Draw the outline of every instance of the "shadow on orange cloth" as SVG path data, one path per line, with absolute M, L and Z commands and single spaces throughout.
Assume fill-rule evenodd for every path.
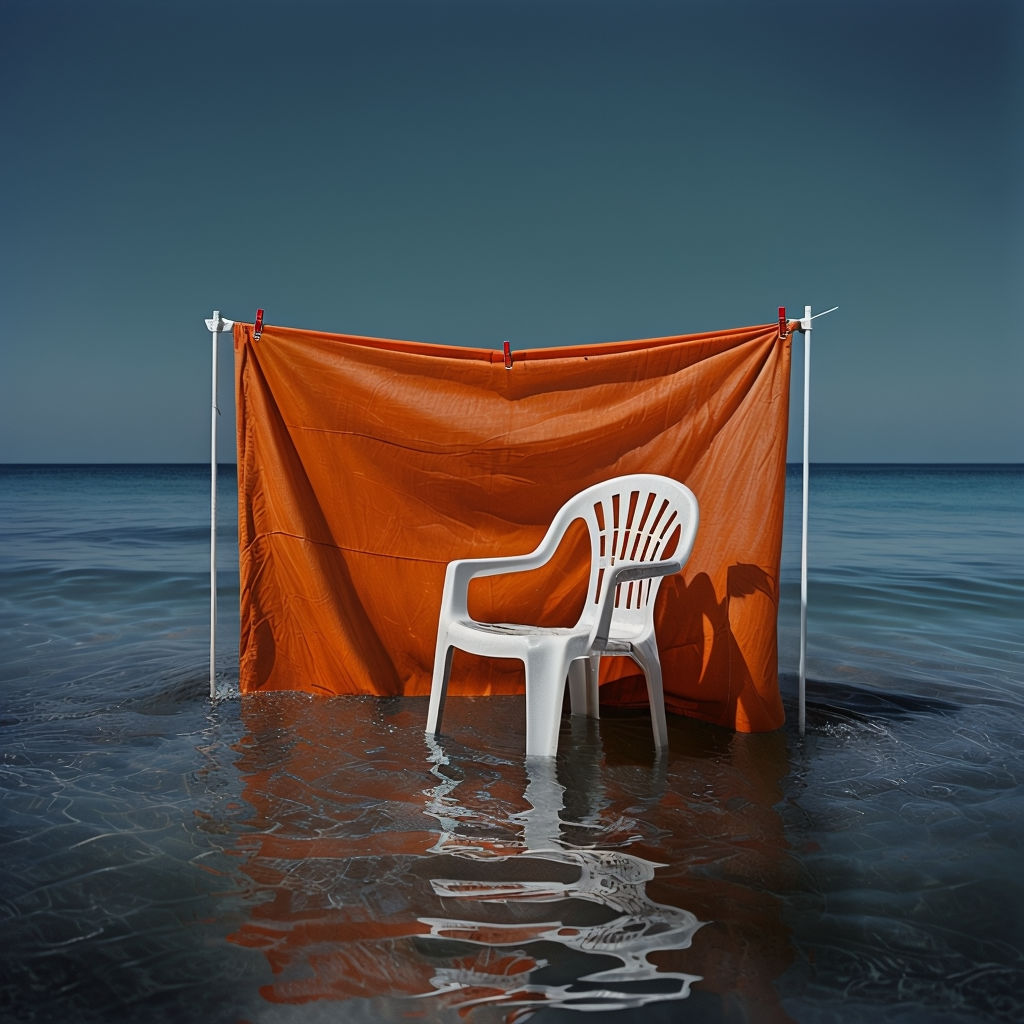
M 512 369 L 505 369 L 501 352 L 328 334 L 267 326 L 255 341 L 251 325 L 235 324 L 241 597 L 240 690 L 297 690 L 321 694 L 427 695 L 445 567 L 454 558 L 526 553 L 537 545 L 556 510 L 573 494 L 602 479 L 634 471 L 664 474 L 688 484 L 700 502 L 701 524 L 691 558 L 681 574 L 663 582 L 656 612 L 668 710 L 744 731 L 772 731 L 784 721 L 777 676 L 777 623 L 790 375 L 790 344 L 774 324 L 707 334 L 515 353 Z M 488 581 L 471 595 L 475 613 L 498 621 L 573 622 L 582 600 L 584 565 L 572 569 L 572 543 L 558 564 L 545 571 Z M 522 668 L 516 664 L 465 658 L 455 663 L 449 694 L 478 695 L 522 692 Z M 640 675 L 628 659 L 608 659 L 601 701 L 622 706 L 645 701 Z

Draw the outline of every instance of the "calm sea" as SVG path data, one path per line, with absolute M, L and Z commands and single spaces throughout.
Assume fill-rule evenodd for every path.
M 606 715 L 599 725 L 568 721 L 555 765 L 524 766 L 521 703 L 513 698 L 451 701 L 441 744 L 424 739 L 425 701 L 267 695 L 237 697 L 237 601 L 233 469 L 221 473 L 219 697 L 208 699 L 208 470 L 190 466 L 0 467 L 0 1019 L 15 1021 L 263 1022 L 566 1021 L 598 1009 L 600 1022 L 891 1022 L 933 1024 L 1024 1020 L 1024 467 L 818 466 L 812 470 L 808 735 L 796 735 L 799 473 L 791 473 L 780 634 L 783 686 L 791 724 L 773 735 L 745 736 L 674 718 L 668 759 L 653 761 L 646 715 Z

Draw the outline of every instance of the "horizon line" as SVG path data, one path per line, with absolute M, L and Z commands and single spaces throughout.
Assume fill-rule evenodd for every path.
M 119 460 L 111 461 L 77 460 L 68 461 L 62 460 L 19 460 L 15 461 L 0 461 L 0 467 L 65 467 L 160 466 L 210 467 L 210 460 Z M 1024 466 L 1024 460 L 942 460 L 936 459 L 916 460 L 830 459 L 810 460 L 810 466 L 935 466 Z M 237 461 L 217 461 L 218 468 L 237 467 Z M 786 460 L 786 466 L 802 467 L 802 460 Z

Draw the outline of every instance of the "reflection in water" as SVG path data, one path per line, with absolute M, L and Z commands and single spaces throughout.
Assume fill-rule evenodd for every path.
M 689 996 L 690 985 L 700 977 L 690 974 L 659 970 L 647 957 L 656 950 L 687 949 L 701 924 L 689 911 L 650 900 L 645 888 L 660 865 L 625 852 L 572 844 L 561 837 L 565 788 L 557 780 L 555 762 L 542 758 L 527 762 L 526 809 L 513 817 L 522 824 L 521 840 L 504 853 L 480 841 L 474 816 L 461 806 L 455 793 L 463 779 L 440 745 L 429 735 L 427 741 L 438 784 L 428 795 L 428 812 L 438 819 L 443 829 L 432 851 L 496 865 L 495 878 L 432 879 L 432 890 L 443 899 L 500 906 L 504 920 L 498 922 L 479 912 L 471 918 L 424 918 L 432 937 L 482 947 L 484 963 L 477 967 L 443 968 L 434 973 L 433 984 L 441 990 L 462 992 L 459 1007 L 494 1000 L 520 1005 L 549 1002 L 576 1009 L 618 1009 Z M 527 943 L 558 943 L 573 955 L 576 975 L 568 984 L 545 980 L 549 962 L 520 948 Z M 493 969 L 495 951 L 509 970 L 499 975 Z M 538 920 L 532 920 L 536 904 L 544 905 Z M 467 836 L 461 833 L 464 822 L 471 826 Z
M 777 804 L 788 762 L 782 737 L 739 737 L 695 723 L 672 723 L 672 754 L 651 762 L 643 719 L 572 720 L 556 761 L 523 762 L 517 702 L 485 697 L 475 707 L 488 729 L 442 745 L 422 733 L 422 702 L 330 700 L 276 694 L 245 699 L 238 765 L 251 815 L 234 844 L 250 886 L 244 921 L 232 932 L 232 943 L 262 954 L 271 972 L 259 995 L 277 1008 L 272 1020 L 291 1020 L 285 1007 L 315 1001 L 346 1002 L 345 1020 L 515 1021 L 581 1010 L 617 1010 L 616 1020 L 786 1021 L 772 983 L 793 958 L 776 899 L 789 865 Z

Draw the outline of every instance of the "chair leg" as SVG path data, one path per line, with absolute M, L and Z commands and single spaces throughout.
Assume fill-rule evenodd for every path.
M 588 659 L 586 672 L 587 676 L 587 713 L 591 718 L 600 719 L 599 696 L 599 681 L 601 654 L 592 654 Z
M 443 713 L 451 669 L 454 648 L 447 643 L 447 638 L 439 638 L 436 648 L 430 695 L 426 728 L 428 734 L 437 735 L 440 731 L 441 720 Z
M 591 655 L 584 658 L 577 659 L 570 664 L 568 677 L 571 711 L 574 716 L 584 715 L 596 719 L 600 718 L 599 709 L 598 688 L 600 655 Z
M 551 757 L 556 756 L 565 684 L 569 666 L 560 656 L 552 657 L 550 652 L 541 650 L 530 654 L 525 660 L 526 690 L 526 757 Z
M 659 750 L 668 746 L 667 725 L 664 701 L 662 673 L 656 644 L 653 640 L 634 648 L 633 656 L 644 672 L 647 687 L 655 746 Z
M 586 659 L 576 659 L 569 665 L 568 680 L 571 712 L 572 716 L 590 716 L 589 678 L 589 667 Z

